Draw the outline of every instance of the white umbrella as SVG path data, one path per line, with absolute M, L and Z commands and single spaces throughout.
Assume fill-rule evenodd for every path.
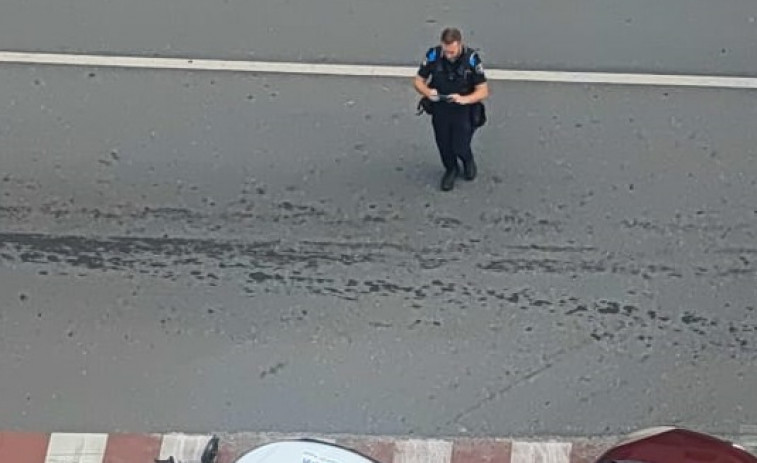
M 322 442 L 310 440 L 298 440 L 277 442 L 261 446 L 237 458 L 236 463 L 378 463 L 368 458 L 348 449 Z

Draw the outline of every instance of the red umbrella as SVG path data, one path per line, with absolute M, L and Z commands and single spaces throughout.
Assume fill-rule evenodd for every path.
M 643 431 L 631 436 L 631 440 L 622 443 L 605 452 L 596 463 L 608 463 L 612 462 L 625 463 L 757 463 L 757 458 L 734 444 L 711 436 L 680 428 L 657 428 L 647 432 Z

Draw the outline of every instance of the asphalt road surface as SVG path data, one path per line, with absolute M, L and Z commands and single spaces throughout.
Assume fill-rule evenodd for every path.
M 191 56 L 197 58 L 245 59 L 310 62 L 415 64 L 420 61 L 427 47 L 437 42 L 441 27 L 452 24 L 461 28 L 470 44 L 481 49 L 482 56 L 489 66 L 530 69 L 753 75 L 757 73 L 757 4 L 749 0 L 667 0 L 519 0 L 450 2 L 446 0 L 429 0 L 421 2 L 354 0 L 264 0 L 170 1 L 134 0 L 127 2 L 112 0 L 5 0 L 0 13 L 0 48 L 10 51 L 37 51 L 77 53 L 108 53 L 147 56 Z
M 4 429 L 91 431 L 286 431 L 440 435 L 604 434 L 671 422 L 717 433 L 737 433 L 740 424 L 757 422 L 757 286 L 756 96 L 752 91 L 493 82 L 488 124 L 475 138 L 480 177 L 445 194 L 437 191 L 441 170 L 428 118 L 414 116 L 416 98 L 408 80 L 4 65 L 0 71 L 0 421 Z M 7 4 L 0 15 L 0 41 L 6 49 L 242 58 L 407 64 L 416 59 L 447 18 L 478 18 L 475 35 L 495 65 L 531 68 L 621 69 L 742 74 L 752 72 L 750 7 L 746 2 L 664 8 L 650 2 L 563 5 L 526 2 L 484 6 L 418 5 L 390 18 L 391 7 L 354 3 L 318 8 L 312 3 L 263 4 L 254 9 L 232 0 L 212 6 L 97 3 Z M 335 24 L 335 36 L 322 33 L 322 24 Z M 518 11 L 496 21 L 499 9 Z

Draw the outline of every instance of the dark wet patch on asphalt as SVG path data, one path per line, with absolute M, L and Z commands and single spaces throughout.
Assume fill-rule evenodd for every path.
M 521 314 L 517 320 L 526 333 L 577 326 L 591 339 L 611 346 L 623 342 L 636 343 L 647 352 L 668 342 L 668 333 L 690 333 L 691 356 L 695 357 L 709 346 L 727 350 L 732 356 L 757 354 L 757 324 L 751 307 L 741 324 L 713 319 L 692 311 L 674 315 L 658 307 L 644 307 L 636 301 L 586 300 L 570 295 L 539 294 L 530 288 L 512 289 L 439 278 L 432 269 L 473 256 L 481 257 L 475 267 L 485 274 L 519 275 L 526 274 L 594 275 L 601 274 L 641 277 L 645 279 L 696 278 L 703 272 L 680 270 L 669 264 L 636 262 L 614 254 L 602 254 L 591 246 L 542 244 L 508 246 L 503 256 L 484 255 L 476 251 L 476 240 L 450 244 L 444 249 L 431 247 L 416 249 L 406 244 L 328 240 L 307 240 L 286 244 L 277 239 L 253 242 L 236 242 L 213 239 L 154 237 L 121 237 L 101 238 L 15 233 L 0 234 L 0 260 L 42 267 L 38 275 L 69 274 L 70 266 L 88 272 L 123 272 L 176 281 L 180 278 L 190 278 L 210 286 L 237 285 L 243 294 L 253 297 L 263 294 L 288 294 L 295 292 L 353 302 L 383 298 L 404 302 L 409 310 L 445 312 L 473 309 L 497 310 L 498 319 L 511 320 L 514 313 Z M 445 320 L 432 317 L 418 317 L 407 326 L 388 320 L 366 320 L 375 329 L 443 329 Z M 398 267 L 413 274 L 400 282 L 398 275 L 384 278 L 362 278 L 358 275 L 377 275 L 375 271 L 349 270 L 360 265 L 385 268 Z M 307 314 L 300 313 L 282 318 L 282 322 L 303 321 Z M 510 327 L 501 320 L 489 328 L 496 332 Z M 551 327 L 540 326 L 537 320 L 554 320 Z M 724 273 L 708 271 L 709 277 Z M 167 328 L 170 316 L 163 321 Z M 166 214 L 182 213 L 165 210 Z
M 639 276 L 646 279 L 650 279 L 660 274 L 673 278 L 679 278 L 683 277 L 682 271 L 668 265 L 658 264 L 635 265 L 631 263 L 625 263 L 605 258 L 577 260 L 559 259 L 538 257 L 532 258 L 518 257 L 491 260 L 478 265 L 483 270 L 502 273 L 515 273 L 530 272 L 564 274 L 592 274 L 605 273 L 634 276 Z

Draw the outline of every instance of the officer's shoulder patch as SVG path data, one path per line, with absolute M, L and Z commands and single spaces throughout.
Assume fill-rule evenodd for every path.
M 480 74 L 484 74 L 484 70 L 483 66 L 482 61 L 476 50 L 472 50 L 469 56 L 469 65 L 476 73 Z
M 470 66 L 475 68 L 477 66 L 481 63 L 481 60 L 479 56 L 477 51 L 474 50 L 470 52 L 469 58 L 469 62 Z
M 436 61 L 438 57 L 438 53 L 436 47 L 432 47 L 427 51 L 426 56 L 426 61 L 429 62 L 434 62 Z

